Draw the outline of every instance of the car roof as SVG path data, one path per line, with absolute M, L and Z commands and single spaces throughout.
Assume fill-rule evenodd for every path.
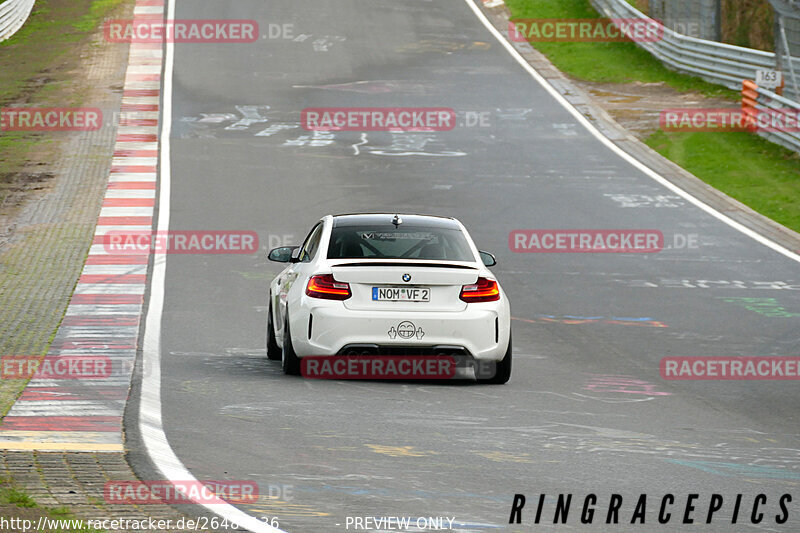
M 396 213 L 353 213 L 349 214 L 333 215 L 333 227 L 340 227 L 366 225 L 391 225 L 395 214 L 401 218 L 403 226 L 414 227 L 431 227 L 460 230 L 460 226 L 457 220 L 451 217 L 446 217 L 431 215 L 408 214 Z

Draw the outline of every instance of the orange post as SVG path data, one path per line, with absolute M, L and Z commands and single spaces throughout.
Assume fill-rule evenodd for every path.
M 758 112 L 756 108 L 758 95 L 758 87 L 754 81 L 748 80 L 743 80 L 742 99 L 742 108 L 744 125 L 749 131 L 754 132 L 756 131 L 757 117 Z

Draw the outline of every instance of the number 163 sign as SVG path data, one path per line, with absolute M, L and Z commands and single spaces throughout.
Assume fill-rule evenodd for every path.
M 783 73 L 775 70 L 757 70 L 755 83 L 760 87 L 771 89 L 775 89 L 783 86 Z

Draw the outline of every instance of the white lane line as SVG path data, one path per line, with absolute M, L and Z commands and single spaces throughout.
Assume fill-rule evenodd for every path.
M 668 180 L 620 148 L 604 135 L 525 60 L 522 56 L 490 22 L 473 0 L 464 0 L 469 7 L 483 24 L 518 63 L 564 108 L 595 137 L 616 154 L 639 170 L 670 190 L 684 198 L 707 213 L 758 242 L 795 261 L 800 262 L 800 256 L 723 214 L 693 196 Z
M 151 370 L 143 375 L 139 411 L 139 428 L 149 457 L 165 479 L 175 482 L 197 481 L 176 455 L 169 444 L 162 425 L 160 352 L 161 348 L 161 326 L 165 288 L 166 256 L 156 256 L 153 267 L 150 296 L 147 310 L 143 340 L 143 367 Z M 162 120 L 160 154 L 161 166 L 158 231 L 169 231 L 171 172 L 170 149 L 174 56 L 174 43 L 167 42 L 164 67 Z M 285 533 L 219 499 L 219 503 L 196 502 L 208 510 L 255 533 Z M 166 0 L 167 10 L 167 20 L 175 20 L 175 0 Z

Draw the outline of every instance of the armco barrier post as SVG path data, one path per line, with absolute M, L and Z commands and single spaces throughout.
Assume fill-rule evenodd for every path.
M 755 82 L 748 80 L 743 80 L 742 99 L 742 105 L 743 119 L 749 131 L 754 132 L 756 131 L 757 117 L 758 113 L 757 109 L 758 101 L 758 87 Z

